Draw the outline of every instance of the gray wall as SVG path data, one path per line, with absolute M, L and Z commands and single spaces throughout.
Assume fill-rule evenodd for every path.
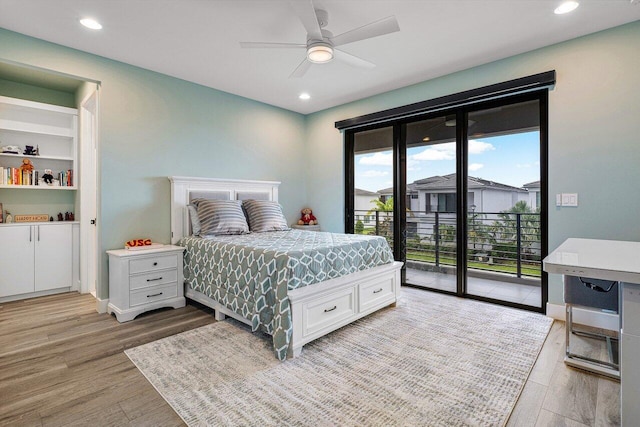
M 640 192 L 637 187 L 640 180 L 640 119 L 640 79 L 638 75 L 640 68 L 640 21 L 477 67 L 337 107 L 307 116 L 307 148 L 310 152 L 307 176 L 309 203 L 325 229 L 343 232 L 344 220 L 343 136 L 333 127 L 336 121 L 554 69 L 557 73 L 557 84 L 550 93 L 549 108 L 549 180 L 550 184 L 549 241 L 550 251 L 569 237 L 640 240 Z M 555 208 L 555 193 L 578 192 L 579 208 Z M 553 275 L 549 279 L 550 302 L 562 303 L 560 276 Z
M 297 221 L 300 209 L 306 204 L 305 167 L 305 119 L 302 115 L 160 74 L 0 29 L 0 58 L 86 78 L 101 82 L 99 142 L 100 176 L 101 272 L 97 296 L 108 297 L 108 275 L 105 250 L 123 247 L 125 241 L 137 237 L 150 237 L 154 241 L 170 243 L 170 188 L 167 176 L 172 175 L 283 181 L 279 193 L 286 215 L 290 222 Z

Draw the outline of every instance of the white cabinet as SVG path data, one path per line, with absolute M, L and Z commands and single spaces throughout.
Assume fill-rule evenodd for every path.
M 109 297 L 108 312 L 115 314 L 119 322 L 130 321 L 143 312 L 163 307 L 171 307 L 176 308 L 185 307 L 183 271 L 183 247 L 167 245 L 159 248 L 143 250 L 113 250 L 107 251 L 109 258 Z
M 34 291 L 34 252 L 33 233 L 32 226 L 28 225 L 26 226 L 4 226 L 0 227 L 0 245 L 1 249 L 0 262 L 0 298 L 9 296 L 29 293 Z
M 45 225 L 36 225 L 32 226 L 34 231 L 35 263 L 35 276 L 34 283 L 36 292 L 41 291 L 72 286 L 72 224 L 47 224 Z
M 0 146 L 18 146 L 21 150 L 16 154 L 3 153 L 0 149 L 0 188 L 40 189 L 55 190 L 77 190 L 76 168 L 77 158 L 77 109 L 0 96 Z M 35 173 L 26 179 L 22 173 L 18 182 L 12 172 L 20 167 L 24 158 L 30 159 L 38 176 L 36 181 Z M 54 180 L 52 184 L 43 183 L 42 177 L 46 169 L 50 170 Z M 23 153 L 27 145 L 39 150 L 39 156 L 28 156 Z M 66 178 L 70 173 L 71 179 Z
M 69 290 L 72 285 L 72 258 L 73 254 L 72 223 L 40 223 L 36 224 L 7 224 L 0 226 L 0 241 L 3 249 L 0 258 L 0 299 L 5 300 L 24 298 L 46 294 L 52 290 Z

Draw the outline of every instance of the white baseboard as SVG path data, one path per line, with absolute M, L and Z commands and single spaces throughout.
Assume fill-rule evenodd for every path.
M 617 314 L 606 313 L 601 311 L 585 309 L 577 307 L 573 309 L 573 323 L 610 330 L 620 330 L 619 317 Z M 557 304 L 547 303 L 547 316 L 558 320 L 565 321 L 566 319 L 566 310 L 564 304 Z
M 107 313 L 107 311 L 109 300 L 107 299 L 101 299 L 96 297 L 96 309 L 98 313 Z

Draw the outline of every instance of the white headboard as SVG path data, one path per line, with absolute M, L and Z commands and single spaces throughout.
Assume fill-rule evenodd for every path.
M 187 235 L 190 228 L 187 206 L 190 202 L 190 193 L 200 193 L 213 192 L 218 196 L 222 193 L 227 193 L 228 197 L 223 198 L 230 200 L 241 200 L 249 198 L 278 201 L 278 188 L 281 182 L 270 181 L 231 180 L 224 179 L 190 177 L 170 176 L 171 188 L 171 241 L 174 245 L 183 237 Z

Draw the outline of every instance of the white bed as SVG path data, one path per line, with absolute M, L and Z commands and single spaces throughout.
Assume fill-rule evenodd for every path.
M 403 264 L 399 262 L 391 262 L 365 270 L 288 291 L 293 329 L 287 353 L 291 357 L 299 356 L 303 345 L 345 325 L 387 306 L 395 304 L 399 296 L 400 288 L 400 270 Z M 181 239 L 190 235 L 191 228 L 187 206 L 194 195 L 199 197 L 208 192 L 218 198 L 233 200 L 251 199 L 277 201 L 279 182 L 265 181 L 227 180 L 175 176 L 169 178 L 171 185 L 171 240 L 175 245 Z M 221 320 L 229 316 L 249 325 L 253 325 L 251 321 L 206 295 L 193 289 L 187 284 L 185 291 L 186 297 L 215 309 L 216 319 Z

